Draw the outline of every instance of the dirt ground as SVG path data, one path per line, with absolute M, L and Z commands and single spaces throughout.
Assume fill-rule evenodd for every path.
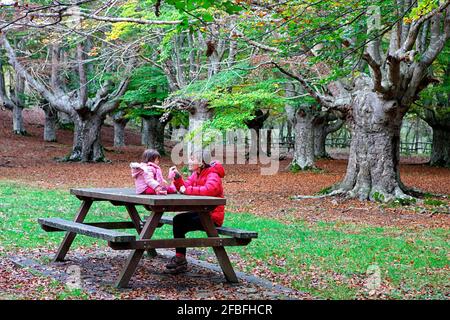
M 67 284 L 75 275 L 67 271 L 74 267 L 79 268 L 80 282 L 89 299 L 119 299 L 123 300 L 134 299 L 156 300 L 165 299 L 203 300 L 208 299 L 222 300 L 221 299 L 239 300 L 256 299 L 314 299 L 311 295 L 284 287 L 273 287 L 254 280 L 250 282 L 242 278 L 238 284 L 232 284 L 224 282 L 222 274 L 204 267 L 200 267 L 190 261 L 187 273 L 176 275 L 166 274 L 163 266 L 169 262 L 169 256 L 160 253 L 157 257 L 150 259 L 144 258 L 130 281 L 129 288 L 117 290 L 114 286 L 118 276 L 128 256 L 128 252 L 119 252 L 106 248 L 92 247 L 73 249 L 65 262 L 47 263 L 53 256 L 54 252 L 41 249 L 23 250 L 9 255 L 9 259 L 0 259 L 0 270 L 2 270 L 0 281 L 1 292 L 0 299 L 15 296 L 20 293 L 19 299 L 58 299 L 57 292 L 64 290 L 63 284 Z M 60 284 L 55 288 L 50 286 L 50 279 L 57 280 Z M 29 269 L 46 277 L 40 277 L 26 272 L 24 268 Z
M 391 208 L 371 203 L 336 198 L 292 200 L 291 197 L 297 195 L 311 195 L 341 180 L 345 173 L 347 161 L 343 159 L 337 160 L 321 160 L 316 164 L 324 171 L 292 173 L 285 170 L 289 163 L 289 159 L 280 162 L 280 170 L 276 175 L 262 176 L 258 165 L 225 165 L 226 175 L 224 182 L 225 193 L 228 203 L 228 211 L 236 213 L 247 212 L 288 222 L 292 218 L 310 221 L 341 221 L 386 226 L 431 227 L 449 227 L 448 214 L 433 214 L 427 210 L 418 212 L 406 207 Z M 113 148 L 113 128 L 105 125 L 102 132 L 102 140 L 106 150 L 106 156 L 110 163 L 89 164 L 56 162 L 55 158 L 65 156 L 71 150 L 72 132 L 68 130 L 58 130 L 57 135 L 58 142 L 52 143 L 43 142 L 43 111 L 38 110 L 24 110 L 25 124 L 29 136 L 17 136 L 11 133 L 11 112 L 0 109 L 0 179 L 23 182 L 29 185 L 67 190 L 71 187 L 133 187 L 133 181 L 130 175 L 129 162 L 138 161 L 144 148 L 140 143 L 140 135 L 128 129 L 125 139 L 128 146 L 123 148 Z M 405 184 L 429 192 L 443 194 L 450 194 L 450 169 L 430 167 L 424 164 L 424 158 L 402 159 L 401 170 L 401 178 Z M 171 164 L 170 157 L 163 159 L 162 167 L 165 173 Z

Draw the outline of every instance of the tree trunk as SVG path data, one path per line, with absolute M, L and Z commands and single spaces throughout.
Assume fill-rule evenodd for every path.
M 71 161 L 92 162 L 101 162 L 105 160 L 103 150 L 101 143 L 101 128 L 105 118 L 95 114 L 89 114 L 82 117 L 78 114 L 74 116 L 74 139 L 72 151 L 67 160 Z
M 125 114 L 123 110 L 119 110 L 119 111 L 112 114 L 112 118 L 114 127 L 114 147 L 124 147 L 125 145 L 125 128 L 127 124 L 129 121 L 129 119 L 125 118 Z
M 326 152 L 325 144 L 327 135 L 327 124 L 325 120 L 321 120 L 314 124 L 313 128 L 314 132 L 314 156 L 317 158 L 325 158 L 329 157 L 327 153 Z
M 291 166 L 292 170 L 297 168 L 303 170 L 309 169 L 315 167 L 314 158 L 314 139 L 313 122 L 314 116 L 309 112 L 299 109 L 296 113 L 295 119 L 296 119 L 294 128 L 295 132 L 294 157 Z
M 406 108 L 399 107 L 396 100 L 384 100 L 376 93 L 369 90 L 361 90 L 355 96 L 352 107 L 352 118 L 350 125 L 352 131 L 351 138 L 350 152 L 346 176 L 336 192 L 344 192 L 350 196 L 365 200 L 389 201 L 396 198 L 405 198 L 404 187 L 400 180 L 399 166 L 400 128 Z
M 189 114 L 189 134 L 194 134 L 193 139 L 188 142 L 188 155 L 195 151 L 200 150 L 204 148 L 202 138 L 202 128 L 206 121 L 210 120 L 212 117 L 212 111 L 208 107 L 208 102 L 203 100 L 199 101 L 195 101 L 195 107 L 192 108 Z
M 251 145 L 249 151 L 249 158 L 257 159 L 261 151 L 260 148 L 260 131 L 263 127 L 265 122 L 269 116 L 269 111 L 264 112 L 260 109 L 254 110 L 254 118 L 250 120 L 245 121 L 245 123 L 249 129 L 254 130 L 253 134 L 252 132 Z
M 25 104 L 24 100 L 25 82 L 24 78 L 20 76 L 21 75 L 16 71 L 15 78 L 15 89 L 14 87 L 15 102 L 13 108 L 13 133 L 20 135 L 26 135 L 26 131 L 24 127 L 23 118 L 23 111 Z
M 141 118 L 141 144 L 145 146 L 148 145 L 149 135 L 149 123 L 143 118 Z
M 124 147 L 125 145 L 125 128 L 128 121 L 117 121 L 115 119 L 113 123 L 114 127 L 114 147 Z
M 445 128 L 433 127 L 433 136 L 431 157 L 430 161 L 430 165 L 437 166 L 450 167 L 450 128 Z
M 23 106 L 19 105 L 16 103 L 13 108 L 13 132 L 18 135 L 26 135 L 26 131 L 24 127 L 23 118 Z
M 166 154 L 164 146 L 164 130 L 166 125 L 168 121 L 160 122 L 160 115 L 156 115 L 154 116 L 149 116 L 143 117 L 143 135 L 143 139 L 147 148 L 156 150 L 162 155 Z
M 343 126 L 343 120 L 339 119 L 333 122 L 329 120 L 334 118 L 328 114 L 325 115 L 316 117 L 313 123 L 314 127 L 314 153 L 316 158 L 330 158 L 326 151 L 326 139 L 329 134 L 338 130 Z
M 47 105 L 43 107 L 44 112 L 45 114 L 44 135 L 44 141 L 49 142 L 53 142 L 57 141 L 56 134 L 56 128 L 58 119 L 57 115 L 57 111 L 51 107 L 47 104 Z
M 62 129 L 67 128 L 65 127 L 70 126 L 74 123 L 69 114 L 59 111 L 57 113 L 57 119 L 58 127 Z
M 266 137 L 267 144 L 267 148 L 266 152 L 269 157 L 271 156 L 272 146 L 272 131 L 273 127 L 270 127 L 267 131 L 267 139 Z

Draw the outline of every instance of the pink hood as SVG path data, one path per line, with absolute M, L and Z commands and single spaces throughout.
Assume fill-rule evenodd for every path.
M 210 163 L 210 168 L 207 169 L 218 174 L 220 178 L 223 178 L 225 176 L 225 172 L 222 164 L 218 161 L 214 161 Z
M 132 177 L 135 179 L 136 192 L 139 194 L 144 192 L 147 187 L 150 187 L 154 189 L 164 182 L 164 177 L 163 179 L 162 171 L 160 167 L 153 163 L 149 162 L 149 163 L 130 163 Z

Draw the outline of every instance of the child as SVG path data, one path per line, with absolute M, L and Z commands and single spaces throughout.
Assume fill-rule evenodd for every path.
M 159 195 L 163 195 L 177 193 L 175 186 L 171 183 L 169 184 L 163 177 L 161 168 L 159 166 L 161 156 L 157 150 L 149 149 L 144 151 L 141 164 L 135 162 L 130 164 L 132 177 L 135 179 L 136 194 Z

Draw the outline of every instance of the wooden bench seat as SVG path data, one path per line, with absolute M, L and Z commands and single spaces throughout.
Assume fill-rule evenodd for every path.
M 218 227 L 215 229 L 219 232 L 217 233 L 224 235 L 234 237 L 234 238 L 247 239 L 257 238 L 259 233 L 240 229 L 225 227 L 221 226 L 223 227 Z M 160 221 L 161 224 L 166 224 L 173 225 L 173 217 L 171 216 L 163 216 Z
M 39 218 L 38 222 L 45 231 L 67 231 L 92 237 L 105 240 L 112 242 L 126 242 L 135 241 L 136 237 L 132 235 L 125 233 L 107 229 L 85 224 L 62 219 L 58 218 Z

